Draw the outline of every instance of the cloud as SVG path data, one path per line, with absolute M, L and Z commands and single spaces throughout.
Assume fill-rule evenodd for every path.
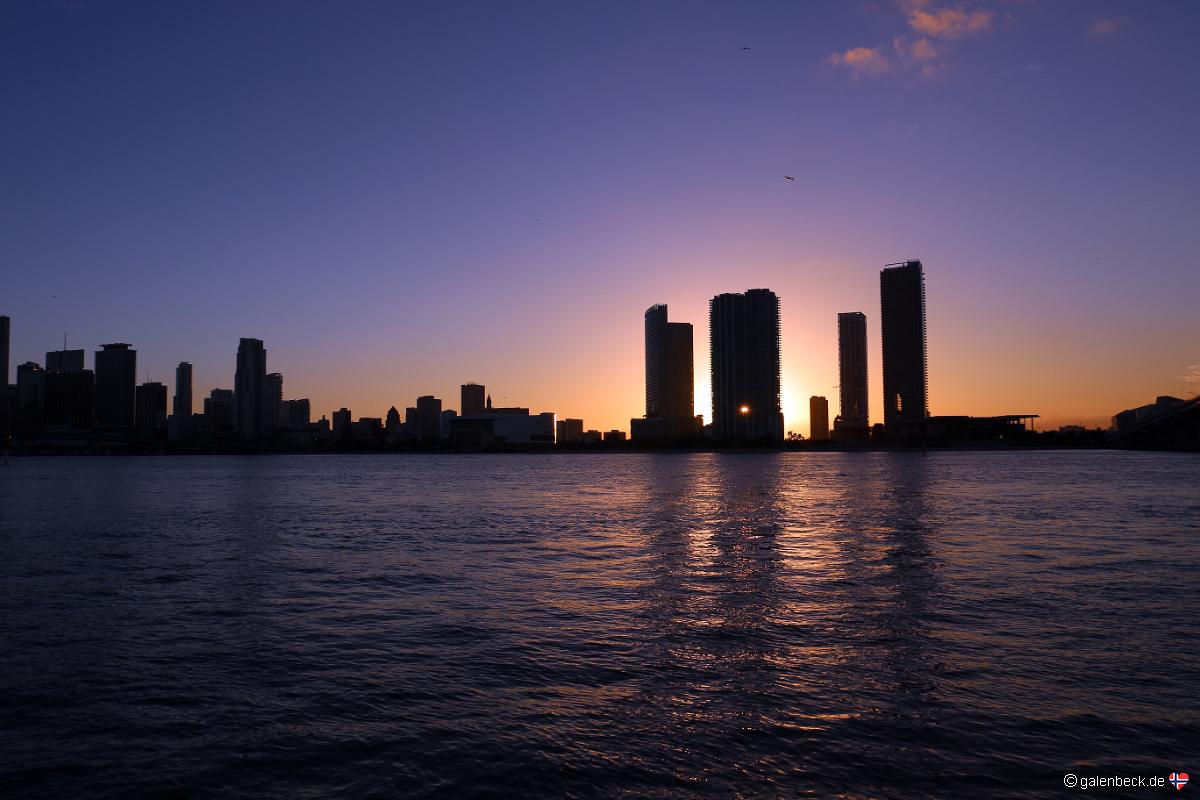
M 833 66 L 847 68 L 857 75 L 866 74 L 879 74 L 889 71 L 890 64 L 886 57 L 877 49 L 865 47 L 855 47 L 840 53 L 834 53 L 827 57 L 825 62 Z
M 886 48 L 857 47 L 830 55 L 825 60 L 826 64 L 845 68 L 855 75 L 880 74 L 889 72 L 917 74 L 925 78 L 941 76 L 953 69 L 953 40 L 984 33 L 991 29 L 996 18 L 995 12 L 970 1 L 949 5 L 938 5 L 938 0 L 894 0 L 893 8 L 898 8 L 911 31 L 908 35 L 897 35 L 892 40 L 892 52 L 885 56 Z
M 921 38 L 912 43 L 909 49 L 911 56 L 915 59 L 921 61 L 928 61 L 937 58 L 938 53 L 929 40 L 925 38 Z
M 1126 20 L 1119 18 L 1099 18 L 1090 23 L 1088 30 L 1089 35 L 1094 38 L 1106 38 L 1111 37 L 1117 34 L 1125 24 Z
M 918 3 L 908 5 L 908 19 L 910 27 L 915 31 L 923 35 L 935 38 L 954 39 L 986 31 L 991 27 L 994 17 L 993 12 L 980 8 L 968 10 L 960 6 L 935 8 L 926 3 Z

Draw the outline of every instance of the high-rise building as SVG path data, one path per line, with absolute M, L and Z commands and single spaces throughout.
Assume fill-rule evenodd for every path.
M 839 389 L 840 413 L 834 421 L 835 434 L 839 438 L 850 439 L 865 438 L 869 430 L 868 408 L 867 343 L 866 316 L 861 312 L 838 313 L 839 369 Z
M 889 436 L 908 437 L 922 434 L 928 413 L 925 296 L 923 268 L 919 259 L 886 266 L 880 272 L 882 346 L 883 356 L 884 424 Z
M 632 426 L 637 438 L 697 438 L 700 433 L 694 411 L 693 329 L 691 323 L 669 322 L 667 304 L 657 304 L 646 310 L 644 319 L 645 341 L 645 417 Z
M 719 440 L 771 439 L 782 440 L 780 325 L 779 298 L 768 289 L 752 289 L 742 294 L 728 293 L 715 296 L 710 303 L 710 341 L 713 411 L 712 435 Z
M 167 389 L 165 385 L 159 382 L 147 382 L 136 386 L 136 432 L 139 438 L 157 438 L 164 430 L 166 425 L 167 409 Z
M 75 372 L 84 370 L 85 353 L 83 349 L 71 350 L 51 351 L 46 353 L 46 364 L 45 368 L 47 372 Z
M 301 399 L 292 399 L 283 401 L 281 413 L 281 423 L 284 428 L 297 429 L 307 428 L 311 423 L 311 405 L 309 399 L 303 398 Z
M 168 422 L 168 437 L 174 440 L 189 439 L 193 434 L 193 412 L 192 365 L 188 362 L 180 362 L 177 366 L 175 376 L 175 391 L 172 401 L 172 410 Z
M 263 425 L 264 433 L 268 434 L 280 427 L 283 401 L 283 377 L 281 373 L 267 373 L 266 378 L 266 396 L 264 410 L 264 420 Z
M 44 423 L 47 428 L 76 430 L 89 429 L 93 423 L 94 373 L 84 369 L 85 353 L 84 349 L 64 350 L 46 352 Z
M 255 440 L 263 437 L 266 432 L 264 428 L 267 403 L 266 370 L 266 351 L 261 340 L 250 338 L 241 338 L 238 349 L 234 391 L 235 395 L 234 416 L 235 433 L 243 440 Z
M 103 429 L 132 429 L 135 421 L 135 391 L 137 368 L 137 352 L 128 343 L 113 343 L 103 345 L 100 351 L 94 353 L 95 388 L 93 398 L 95 427 Z
M 810 441 L 824 441 L 829 439 L 829 412 L 827 399 L 822 396 L 811 396 L 810 401 Z
M 434 396 L 422 396 L 417 398 L 417 435 L 422 442 L 435 443 L 440 440 L 441 432 L 441 423 L 442 401 Z
M 45 400 L 45 372 L 38 363 L 30 361 L 17 366 L 17 401 L 16 416 L 14 428 L 27 433 L 41 429 L 44 422 Z
M 352 416 L 349 409 L 344 407 L 333 412 L 331 416 L 333 437 L 337 440 L 348 440 L 350 436 L 352 421 Z
M 45 427 L 50 428 L 77 430 L 91 429 L 93 423 L 94 374 L 92 370 L 65 370 L 45 372 L 46 393 L 45 398 Z
M 217 389 L 211 390 L 209 397 L 204 399 L 204 406 L 205 429 L 211 433 L 222 433 L 227 434 L 233 432 L 234 424 L 235 392 L 230 389 Z
M 176 368 L 175 393 L 173 398 L 172 413 L 178 416 L 191 418 L 193 410 L 192 365 L 188 362 L 180 362 Z
M 485 386 L 473 383 L 461 384 L 461 412 L 464 416 L 471 415 L 482 414 L 485 409 Z
M 9 417 L 11 403 L 9 378 L 10 372 L 9 366 L 10 350 L 10 318 L 6 316 L 0 316 L 0 448 L 4 447 L 4 439 L 10 430 Z
M 556 439 L 559 444 L 565 444 L 582 443 L 583 439 L 583 423 L 581 419 L 565 418 L 556 422 Z

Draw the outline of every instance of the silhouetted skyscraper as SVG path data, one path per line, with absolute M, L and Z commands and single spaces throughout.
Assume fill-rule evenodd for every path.
M 332 432 L 335 439 L 340 440 L 348 440 L 350 437 L 350 433 L 352 422 L 352 416 L 349 409 L 344 407 L 333 412 L 331 416 L 332 422 Z
M 137 372 L 137 352 L 125 343 L 103 344 L 101 350 L 94 353 L 95 389 L 93 397 L 95 424 L 96 428 L 115 429 L 131 429 L 134 425 L 136 376 Z
M 311 423 L 311 407 L 310 400 L 306 398 L 292 399 L 283 401 L 280 424 L 286 428 L 297 429 L 307 428 Z
M 174 440 L 189 439 L 193 434 L 193 412 L 192 365 L 188 362 L 180 362 L 177 366 L 175 377 L 175 392 L 173 397 L 171 414 L 168 420 L 168 437 Z
M 866 437 L 869 428 L 868 413 L 867 336 L 865 315 L 861 312 L 838 313 L 840 413 L 835 420 L 835 431 L 838 437 L 851 439 Z
M 233 389 L 213 389 L 204 400 L 204 428 L 211 433 L 231 433 L 233 429 Z
M 173 398 L 172 413 L 176 416 L 190 418 L 193 412 L 192 364 L 188 362 L 180 362 L 177 367 L 175 375 L 175 393 Z
M 668 305 L 658 304 L 647 309 L 644 320 L 645 340 L 645 420 L 662 420 L 659 424 L 636 427 L 647 432 L 647 437 L 688 438 L 699 436 L 699 428 L 695 419 L 694 392 L 693 328 L 690 323 L 668 322 Z
M 880 272 L 883 360 L 884 420 L 888 435 L 904 436 L 922 433 L 928 415 L 925 292 L 922 263 L 918 260 L 885 266 Z
M 9 416 L 11 399 L 9 378 L 10 372 L 10 318 L 6 316 L 0 316 L 0 446 L 3 446 L 3 437 L 10 431 Z
M 556 421 L 556 441 L 560 444 L 566 444 L 579 443 L 583 441 L 583 423 L 581 419 L 568 418 Z
M 47 372 L 72 372 L 84 370 L 85 351 L 82 349 L 72 350 L 51 351 L 46 353 L 46 364 L 45 368 Z
M 266 378 L 266 396 L 264 408 L 264 421 L 263 426 L 264 434 L 268 434 L 280 427 L 283 399 L 283 377 L 281 373 L 267 373 Z
M 167 400 L 167 390 L 165 385 L 159 382 L 146 382 L 136 387 L 136 433 L 141 438 L 154 438 L 160 435 L 165 428 L 166 422 Z
M 779 298 L 767 289 L 752 289 L 743 294 L 728 293 L 715 296 L 710 302 L 710 341 L 713 407 L 713 435 L 715 439 L 728 440 L 768 438 L 778 440 L 783 439 L 783 421 L 780 402 L 781 372 Z
M 482 414 L 485 410 L 485 386 L 473 383 L 461 384 L 461 412 L 464 416 Z
M 45 372 L 38 363 L 30 361 L 17 366 L 17 405 L 14 429 L 27 433 L 40 430 L 44 421 L 45 399 Z
M 829 439 L 829 425 L 828 402 L 824 396 L 811 396 L 810 401 L 810 441 L 823 441 Z
M 52 428 L 77 430 L 90 429 L 93 425 L 94 374 L 92 370 L 79 369 L 67 371 L 62 370 L 45 373 L 46 390 L 45 397 L 45 427 Z
M 79 430 L 91 428 L 93 423 L 94 373 L 84 369 L 85 350 L 71 350 L 51 351 L 46 353 L 44 423 L 46 428 Z
M 433 396 L 422 396 L 417 398 L 417 411 L 418 437 L 422 442 L 435 443 L 440 440 L 442 424 L 441 420 L 442 404 L 441 400 Z
M 234 417 L 235 433 L 243 440 L 260 439 L 264 434 L 264 421 L 266 417 L 267 394 L 266 385 L 266 352 L 262 340 L 242 337 L 238 346 L 234 394 L 235 394 Z

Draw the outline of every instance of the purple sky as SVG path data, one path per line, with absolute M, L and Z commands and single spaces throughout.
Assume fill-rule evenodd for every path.
M 1190 2 L 782 3 L 400 3 L 10 2 L 0 12 L 3 105 L 0 250 L 5 276 L 0 312 L 12 316 L 13 362 L 39 360 L 66 335 L 74 348 L 124 340 L 138 347 L 142 374 L 171 383 L 176 361 L 195 363 L 197 396 L 231 384 L 238 337 L 261 337 L 290 397 L 312 397 L 317 415 L 346 404 L 358 416 L 376 416 L 432 392 L 456 409 L 458 383 L 485 382 L 497 401 L 584 418 L 587 427 L 623 427 L 642 412 L 642 311 L 667 302 L 672 318 L 696 325 L 697 411 L 709 415 L 707 299 L 720 292 L 767 286 L 782 297 L 786 428 L 807 433 L 807 396 L 827 394 L 836 413 L 836 312 L 862 309 L 869 319 L 872 417 L 879 414 L 878 268 L 885 262 L 921 257 L 927 270 L 931 410 L 935 413 L 1041 413 L 1049 424 L 1098 420 L 1159 394 L 1200 389 L 1200 163 L 1196 143 L 1200 126 L 1200 4 Z

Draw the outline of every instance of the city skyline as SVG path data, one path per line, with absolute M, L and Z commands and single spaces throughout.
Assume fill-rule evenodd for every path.
M 307 396 L 322 414 L 344 405 L 380 415 L 397 399 L 432 393 L 453 399 L 465 375 L 503 389 L 500 406 L 534 401 L 612 429 L 643 413 L 640 320 L 648 301 L 670 304 L 674 318 L 701 324 L 711 295 L 767 285 L 784 300 L 782 402 L 788 430 L 808 429 L 808 396 L 837 396 L 835 313 L 860 308 L 874 321 L 874 272 L 885 262 L 921 257 L 928 269 L 929 408 L 934 415 L 1038 409 L 1044 425 L 1104 424 L 1110 414 L 1160 394 L 1186 394 L 1200 374 L 1192 306 L 1200 278 L 1190 266 L 1199 171 L 1188 133 L 1198 122 L 1194 56 L 1185 36 L 1200 13 L 1189 5 L 980 4 L 972 28 L 937 27 L 899 3 L 761 8 L 665 5 L 636 9 L 474 9 L 463 18 L 434 9 L 292 7 L 283 27 L 266 7 L 230 7 L 219 22 L 197 8 L 80 3 L 7 7 L 3 81 L 14 111 L 3 136 L 11 193 L 2 248 L 17 277 L 6 287 L 14 366 L 54 348 L 131 341 L 138 350 L 138 376 L 168 383 L 179 360 L 193 362 L 195 387 L 227 387 L 225 351 L 241 335 L 267 340 L 289 396 Z M 695 411 L 711 420 L 708 352 L 699 330 L 695 343 Z M 882 421 L 878 338 L 869 345 L 870 422 Z M 147 70 L 148 55 L 173 53 Z
M 780 298 L 763 288 L 716 295 L 709 300 L 710 385 L 716 385 L 718 371 L 727 374 L 726 405 L 732 410 L 720 425 L 713 415 L 697 415 L 710 431 L 702 437 L 723 440 L 777 438 L 799 434 L 802 438 L 860 440 L 868 435 L 851 420 L 839 436 L 825 396 L 811 396 L 803 419 L 808 435 L 783 411 L 777 427 L 772 412 L 751 414 L 750 395 L 761 397 L 753 406 L 770 408 L 769 395 L 781 395 Z M 869 419 L 898 440 L 918 435 L 927 417 L 954 416 L 937 414 L 929 407 L 925 274 L 921 260 L 885 263 L 879 272 L 880 344 L 883 378 L 883 420 Z M 108 343 L 93 352 L 95 387 L 88 392 L 88 406 L 95 405 L 94 427 L 99 431 L 128 427 L 143 434 L 154 429 L 171 439 L 191 436 L 191 418 L 179 424 L 172 416 L 194 405 L 193 364 L 183 360 L 176 365 L 174 383 L 138 378 L 138 348 L 127 343 Z M 598 424 L 593 430 L 629 431 L 642 440 L 701 437 L 688 421 L 695 406 L 678 391 L 699 382 L 694 361 L 694 328 L 690 322 L 668 321 L 667 303 L 656 303 L 644 312 L 642 349 L 644 416 L 631 418 L 629 427 Z M 210 399 L 227 391 L 233 403 L 230 409 L 231 428 L 242 441 L 264 440 L 290 420 L 311 421 L 311 397 L 285 397 L 282 372 L 266 372 L 266 349 L 263 340 L 240 337 L 231 390 L 215 386 L 203 404 L 207 416 Z M 839 412 L 856 404 L 869 406 L 864 352 L 871 352 L 867 314 L 856 312 L 836 312 Z M 446 438 L 447 423 L 441 415 L 491 414 L 492 398 L 485 385 L 469 381 L 459 385 L 460 409 L 448 408 L 441 394 L 421 395 L 406 414 L 417 419 L 418 439 Z M 28 360 L 19 362 L 19 369 L 33 368 L 50 378 L 83 371 L 85 349 L 45 351 L 44 365 Z M 348 427 L 354 410 L 344 405 L 317 412 L 323 420 L 343 418 Z M 131 400 L 144 394 L 155 399 L 158 424 Z M 5 361 L 17 362 L 8 349 L 11 314 L 0 316 Z M 387 411 L 374 418 L 375 409 L 357 413 L 360 421 L 398 418 L 396 403 L 391 402 Z M 75 400 L 56 412 L 56 419 L 80 413 Z M 640 427 L 638 423 L 675 420 L 671 428 Z M 528 414 L 528 408 L 500 405 L 496 408 Z M 1096 427 L 1107 428 L 1114 424 L 1112 413 Z M 916 397 L 916 408 L 902 404 L 904 396 Z M 128 415 L 130 424 L 113 424 L 113 418 Z M 572 418 L 570 413 L 553 412 L 560 420 Z M 1006 415 L 972 413 L 967 416 L 990 417 Z M 1184 390 L 1180 395 L 1193 396 L 1197 390 Z M 61 400 L 65 387 L 55 393 Z

